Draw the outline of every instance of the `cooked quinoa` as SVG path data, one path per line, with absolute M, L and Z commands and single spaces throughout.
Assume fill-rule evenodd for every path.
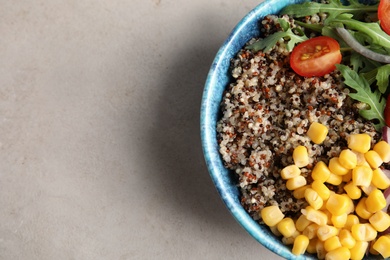
M 302 169 L 302 174 L 310 184 L 310 172 L 313 166 L 319 161 L 328 162 L 331 157 L 337 156 L 341 150 L 347 147 L 346 137 L 353 133 L 367 133 L 373 137 L 373 141 L 378 140 L 379 137 L 372 123 L 366 121 L 359 117 L 358 111 L 360 104 L 355 102 L 348 96 L 349 90 L 343 83 L 339 72 L 335 71 L 323 77 L 317 77 L 305 78 L 298 75 L 289 67 L 289 53 L 281 40 L 273 49 L 265 53 L 261 51 L 257 52 L 243 48 L 231 62 L 231 75 L 233 80 L 224 93 L 221 105 L 221 117 L 217 124 L 218 139 L 220 150 L 225 166 L 234 172 L 241 192 L 241 202 L 244 207 L 255 220 L 261 221 L 259 213 L 264 206 L 277 205 L 287 215 L 292 216 L 306 206 L 305 199 L 297 200 L 292 196 L 292 192 L 286 189 L 285 181 L 280 178 L 281 169 L 293 163 L 292 156 L 293 149 L 299 145 L 307 146 L 310 159 L 309 165 Z M 306 133 L 312 122 L 318 122 L 328 127 L 329 132 L 324 142 L 318 145 L 311 142 Z M 278 16 L 266 16 L 262 23 L 264 36 L 279 29 Z M 309 21 L 320 22 L 320 17 L 311 17 Z M 328 184 L 329 188 L 337 192 L 339 188 Z

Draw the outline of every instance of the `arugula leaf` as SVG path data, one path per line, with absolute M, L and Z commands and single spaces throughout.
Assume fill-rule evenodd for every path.
M 390 66 L 390 64 L 386 64 L 378 68 L 378 70 L 376 76 L 377 83 L 379 91 L 383 94 L 385 93 L 389 85 Z
M 280 39 L 285 38 L 289 41 L 288 42 L 286 46 L 287 50 L 290 51 L 294 48 L 295 44 L 299 43 L 308 39 L 305 35 L 300 36 L 293 33 L 290 27 L 287 31 L 279 31 L 273 34 L 269 35 L 269 36 L 254 43 L 246 47 L 246 49 L 250 49 L 256 51 L 262 50 L 266 52 L 273 48 Z
M 344 83 L 348 86 L 356 91 L 355 93 L 349 93 L 350 97 L 358 101 L 366 103 L 370 107 L 367 109 L 361 109 L 359 112 L 362 117 L 368 120 L 374 120 L 373 123 L 377 131 L 380 131 L 385 124 L 383 113 L 384 109 L 386 105 L 386 100 L 382 97 L 381 93 L 377 90 L 373 92 L 371 89 L 369 84 L 366 79 L 355 71 L 346 66 L 347 65 L 336 64 L 337 69 L 341 72 L 344 79 Z
M 281 14 L 285 14 L 292 15 L 296 17 L 301 17 L 313 15 L 319 13 L 328 13 L 329 17 L 335 17 L 343 13 L 350 13 L 356 16 L 362 15 L 363 13 L 372 12 L 376 12 L 378 5 L 368 5 L 362 4 L 355 0 L 350 0 L 348 5 L 344 5 L 340 0 L 330 0 L 328 4 L 323 3 L 313 2 L 306 2 L 299 4 L 290 5 L 281 10 Z

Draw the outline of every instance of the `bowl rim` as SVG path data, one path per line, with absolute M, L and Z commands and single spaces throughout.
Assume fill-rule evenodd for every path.
M 305 2 L 309 0 L 265 0 L 250 11 L 239 21 L 222 45 L 218 51 L 209 71 L 204 88 L 201 103 L 200 123 L 202 148 L 207 168 L 211 178 L 221 198 L 225 205 L 236 220 L 249 234 L 261 244 L 276 254 L 287 259 L 316 259 L 307 254 L 298 256 L 293 255 L 288 247 L 284 245 L 277 239 L 264 227 L 258 224 L 244 209 L 239 202 L 238 195 L 239 197 L 238 188 L 232 189 L 231 187 L 237 185 L 228 177 L 229 172 L 223 165 L 217 142 L 216 128 L 216 124 L 219 113 L 219 108 L 223 91 L 229 82 L 228 70 L 230 63 L 230 58 L 235 56 L 238 51 L 252 38 L 260 35 L 258 27 L 258 21 L 266 15 L 279 13 L 282 8 L 288 5 Z M 222 78 L 219 77 L 220 73 L 224 73 Z M 252 31 L 248 30 L 249 27 Z

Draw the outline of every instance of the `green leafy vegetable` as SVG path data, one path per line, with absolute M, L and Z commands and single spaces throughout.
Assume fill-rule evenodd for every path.
M 365 13 L 370 12 L 376 12 L 378 5 L 368 5 L 362 4 L 355 0 L 350 0 L 348 4 L 344 5 L 340 0 L 333 0 L 326 4 L 324 3 L 311 2 L 307 2 L 299 4 L 290 5 L 281 10 L 281 14 L 285 14 L 292 15 L 296 17 L 301 17 L 308 16 L 320 13 L 328 13 L 329 17 L 334 17 L 340 14 L 345 13 L 349 13 L 355 16 L 360 16 Z
M 286 48 L 290 51 L 294 48 L 295 44 L 307 40 L 308 38 L 304 35 L 301 36 L 296 34 L 294 34 L 290 27 L 287 31 L 279 31 L 273 34 L 269 35 L 269 36 L 254 43 L 246 47 L 247 49 L 251 49 L 255 51 L 264 50 L 262 51 L 266 52 L 273 48 L 279 40 L 283 38 L 288 39 L 288 42 Z
M 370 107 L 367 109 L 361 109 L 359 112 L 362 117 L 368 120 L 373 120 L 376 130 L 379 131 L 385 124 L 384 116 L 383 114 L 386 103 L 386 100 L 382 96 L 379 90 L 372 91 L 368 82 L 364 77 L 356 72 L 345 65 L 338 64 L 336 65 L 337 69 L 341 72 L 344 79 L 344 83 L 348 86 L 356 91 L 355 93 L 350 93 L 349 96 L 354 99 L 358 101 L 366 103 Z

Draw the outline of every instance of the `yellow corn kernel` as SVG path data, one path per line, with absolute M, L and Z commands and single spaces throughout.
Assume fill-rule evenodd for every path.
M 355 224 L 356 224 L 360 223 L 359 218 L 359 217 L 353 214 L 349 214 L 347 217 L 346 223 L 345 224 L 344 229 L 351 230 L 351 227 Z
M 346 183 L 351 181 L 352 179 L 352 170 L 349 170 L 347 174 L 343 175 L 342 176 L 342 182 L 346 182 Z
M 355 151 L 351 151 L 354 152 L 357 157 L 357 166 L 361 166 L 365 165 L 366 166 L 370 166 L 366 160 L 365 161 L 364 153 L 357 152 Z
M 324 247 L 327 252 L 331 251 L 338 248 L 342 246 L 338 236 L 334 236 L 324 241 Z
M 305 185 L 303 186 L 298 188 L 294 190 L 293 189 L 293 194 L 294 198 L 299 199 L 303 199 L 305 195 L 303 194 L 305 194 L 305 190 L 310 187 L 309 185 Z
M 350 170 L 351 169 L 355 168 L 357 165 L 357 155 L 349 149 L 345 149 L 341 151 L 339 157 L 339 162 L 341 165 L 343 167 Z
M 347 194 L 351 199 L 358 199 L 360 198 L 362 194 L 361 189 L 352 182 L 348 182 L 343 188 Z
M 376 189 L 370 193 L 367 198 L 365 203 L 366 205 L 367 210 L 372 213 L 374 213 L 378 211 L 383 209 L 386 205 L 386 199 L 382 191 L 378 189 Z
M 328 260 L 349 260 L 351 255 L 351 253 L 349 249 L 345 247 L 340 247 L 326 253 L 325 259 Z
M 301 173 L 301 169 L 300 171 L 299 167 L 294 164 L 284 167 L 281 171 L 281 175 L 282 179 L 286 180 L 289 179 L 299 176 Z
M 353 213 L 355 210 L 355 205 L 353 200 L 345 193 L 339 195 L 346 197 L 344 198 L 346 198 L 348 203 L 347 208 L 347 214 Z
M 339 194 L 334 194 L 336 193 L 332 194 L 331 194 L 329 198 L 326 202 L 326 209 L 333 215 L 341 215 L 347 213 L 350 208 L 350 203 L 347 197 Z
M 377 152 L 380 156 L 383 161 L 383 162 L 387 163 L 390 162 L 390 144 L 389 144 L 385 141 L 381 140 L 383 141 L 380 141 L 374 145 L 373 150 Z
M 311 206 L 315 209 L 317 210 L 321 208 L 323 204 L 323 200 L 322 199 L 319 195 L 315 190 L 311 188 L 307 188 L 305 191 L 305 198 L 306 200 L 309 204 Z
M 269 227 L 271 231 L 274 235 L 278 237 L 282 236 L 282 235 L 278 230 L 276 224 L 275 226 L 271 226 Z
M 373 246 L 377 240 L 378 239 L 375 239 L 369 243 L 369 249 L 368 249 L 370 254 L 375 255 L 379 255 L 379 252 L 374 249 Z
M 311 184 L 311 188 L 315 191 L 316 191 L 318 195 L 323 199 L 321 200 L 326 200 L 328 199 L 330 195 L 330 191 L 329 189 L 322 181 L 318 180 L 314 180 Z
M 325 139 L 328 133 L 328 128 L 324 125 L 320 123 L 316 122 L 313 122 L 310 126 L 307 132 L 307 136 L 311 139 L 310 140 L 316 144 L 321 144 Z
M 386 258 L 390 257 L 390 236 L 388 235 L 383 235 L 379 237 L 373 245 L 373 248 L 382 255 L 382 257 L 386 259 Z
M 304 186 L 307 184 L 306 178 L 301 175 L 300 175 L 293 178 L 287 180 L 286 183 L 286 188 L 289 190 L 294 190 Z
M 371 136 L 365 133 L 361 134 L 352 134 L 347 137 L 348 148 L 349 148 L 354 151 L 362 153 L 366 153 L 370 149 L 371 145 Z
M 347 213 L 343 214 L 338 216 L 334 215 L 331 216 L 331 223 L 332 223 L 334 227 L 339 228 L 343 228 L 345 226 L 347 219 L 347 215 L 348 217 Z
M 312 222 L 307 219 L 305 215 L 301 214 L 298 218 L 295 223 L 296 227 L 296 228 L 299 232 L 303 232 L 303 231 L 306 227 L 312 223 Z
M 340 163 L 339 161 L 339 157 L 334 157 L 329 160 L 329 162 L 328 167 L 331 172 L 337 175 L 344 175 L 348 173 L 349 169 L 344 168 Z
M 318 239 L 317 238 L 316 250 L 317 254 L 317 258 L 320 259 L 325 259 L 326 251 L 324 247 L 324 241 L 322 241 Z
M 355 211 L 357 215 L 363 219 L 369 219 L 372 215 L 372 213 L 367 210 L 366 203 L 367 198 L 366 197 L 362 197 L 357 204 L 355 208 Z
M 331 173 L 328 167 L 323 161 L 318 161 L 320 162 L 317 162 L 312 171 L 311 175 L 313 179 L 314 180 L 318 180 L 324 182 L 328 179 Z
M 352 182 L 357 186 L 369 186 L 371 183 L 373 172 L 371 168 L 366 166 L 356 166 L 352 171 Z
M 307 248 L 306 251 L 307 252 L 310 254 L 315 254 L 316 252 L 316 248 L 317 240 L 319 239 L 315 238 L 312 238 L 314 239 L 309 239 L 309 243 Z
M 341 184 L 342 182 L 342 177 L 341 175 L 337 175 L 333 173 L 332 172 L 326 182 L 327 183 L 337 186 Z
M 319 227 L 319 225 L 315 223 L 312 223 L 308 225 L 302 232 L 302 234 L 306 236 L 310 239 L 313 239 L 317 237 L 317 231 Z
M 384 231 L 388 228 L 390 227 L 390 217 L 386 212 L 382 211 L 377 211 L 379 212 L 374 213 L 369 219 L 370 224 L 379 232 L 383 232 Z
M 296 165 L 300 168 L 307 166 L 309 163 L 309 158 L 307 148 L 304 146 L 300 145 L 295 148 L 293 152 L 293 160 L 295 164 Z
M 384 172 L 379 168 L 378 168 L 374 170 L 373 169 L 372 184 L 375 185 L 378 189 L 382 189 L 383 190 L 388 188 L 389 186 L 390 188 L 390 180 Z
M 339 230 L 336 227 L 328 225 L 322 225 L 318 227 L 317 232 L 317 237 L 322 241 L 324 241 L 332 237 L 337 235 Z
M 356 243 L 356 241 L 352 234 L 349 230 L 345 229 L 341 229 L 338 236 L 340 240 L 341 245 L 345 247 L 350 249 L 354 247 Z
M 363 223 L 361 224 L 356 224 L 352 226 L 351 231 L 353 237 L 358 241 L 369 241 L 374 240 L 377 236 L 377 232 L 373 226 L 371 224 L 367 223 Z
M 280 233 L 285 237 L 290 237 L 296 232 L 296 228 L 294 222 L 291 218 L 287 217 L 283 219 L 277 224 L 277 228 Z
M 368 196 L 370 193 L 371 195 L 371 192 L 377 189 L 377 187 L 371 183 L 369 186 L 362 186 L 360 187 L 363 192 Z
M 288 237 L 282 237 L 282 243 L 286 245 L 291 245 L 293 244 L 295 239 L 296 239 L 296 237 L 300 235 L 300 232 L 296 231 L 290 236 Z
M 366 160 L 369 164 L 371 167 L 371 168 L 375 169 L 379 167 L 383 162 L 383 161 L 379 154 L 375 151 L 374 150 L 370 150 L 364 154 Z
M 366 253 L 367 249 L 369 245 L 369 243 L 365 241 L 356 241 L 356 243 L 354 247 L 350 249 L 351 256 L 350 257 L 351 260 L 359 260 L 363 259 Z
M 309 244 L 309 239 L 307 236 L 303 235 L 299 235 L 295 238 L 292 250 L 292 253 L 295 255 L 299 255 L 304 254 Z
M 325 225 L 327 223 L 328 219 L 327 215 L 324 212 L 317 210 L 310 206 L 305 207 L 307 208 L 301 210 L 301 213 L 306 216 L 307 219 L 321 226 L 321 225 Z
M 263 221 L 266 225 L 271 227 L 276 225 L 284 218 L 284 214 L 281 211 L 278 206 L 273 206 L 268 206 L 262 209 L 261 212 L 261 217 Z

